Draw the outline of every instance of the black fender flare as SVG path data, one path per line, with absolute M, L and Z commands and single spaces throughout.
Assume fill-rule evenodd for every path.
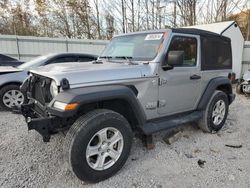
M 204 91 L 202 96 L 198 104 L 197 109 L 198 110 L 204 110 L 206 107 L 209 101 L 215 90 L 222 86 L 226 87 L 227 88 L 227 92 L 226 94 L 228 95 L 229 103 L 230 104 L 232 103 L 235 97 L 235 96 L 232 91 L 232 86 L 231 82 L 228 78 L 224 77 L 218 77 L 213 79 L 208 83 L 208 84 L 205 90 Z
M 110 100 L 115 99 L 120 99 L 124 100 L 130 104 L 131 108 L 131 109 L 128 110 L 132 110 L 135 115 L 137 119 L 139 124 L 138 126 L 143 126 L 146 120 L 146 116 L 142 107 L 136 96 L 135 92 L 128 86 L 120 85 L 107 85 L 103 86 L 94 86 L 77 88 L 73 89 L 65 90 L 59 93 L 50 103 L 48 111 L 55 115 L 66 117 L 69 117 L 75 114 L 77 110 L 66 112 L 59 112 L 58 109 L 53 108 L 53 104 L 55 101 L 59 101 L 65 103 L 79 103 L 78 108 L 79 108 L 85 104 Z

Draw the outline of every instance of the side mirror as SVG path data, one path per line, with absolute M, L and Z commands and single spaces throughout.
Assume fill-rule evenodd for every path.
M 184 51 L 169 51 L 168 54 L 167 60 L 167 64 L 174 67 L 175 66 L 179 66 L 183 65 L 184 61 Z

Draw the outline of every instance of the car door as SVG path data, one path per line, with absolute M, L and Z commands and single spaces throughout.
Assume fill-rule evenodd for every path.
M 170 115 L 190 111 L 194 110 L 199 98 L 201 89 L 200 82 L 201 84 L 200 69 L 200 37 L 195 35 L 177 34 L 173 34 L 170 42 L 166 56 L 163 63 L 167 64 L 167 58 L 170 51 L 184 51 L 184 60 L 182 65 L 176 66 L 169 70 L 164 70 L 161 65 L 159 71 L 159 103 L 158 114 Z

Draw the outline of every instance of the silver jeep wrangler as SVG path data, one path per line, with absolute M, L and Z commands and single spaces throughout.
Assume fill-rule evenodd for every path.
M 220 130 L 226 121 L 229 106 L 235 98 L 229 78 L 232 70 L 232 56 L 230 39 L 217 34 L 195 29 L 167 29 L 163 30 L 130 33 L 114 37 L 105 49 L 97 61 L 77 65 L 72 63 L 51 65 L 45 66 L 32 71 L 21 87 L 21 91 L 26 93 L 30 103 L 21 105 L 21 111 L 26 120 L 29 130 L 34 129 L 42 135 L 45 142 L 49 141 L 51 135 L 61 131 L 67 131 L 64 152 L 70 168 L 79 179 L 90 182 L 99 182 L 112 176 L 124 165 L 129 155 L 134 133 L 139 133 L 150 143 L 151 135 L 156 132 L 191 122 L 197 122 L 201 129 L 207 132 L 214 132 Z

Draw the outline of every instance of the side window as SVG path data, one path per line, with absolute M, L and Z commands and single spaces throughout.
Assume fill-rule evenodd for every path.
M 61 63 L 72 62 L 76 62 L 77 60 L 77 58 L 73 56 L 69 56 L 67 57 L 60 57 L 55 59 L 48 63 L 48 64 Z
M 197 39 L 192 37 L 180 36 L 174 36 L 171 41 L 168 51 L 183 51 L 184 53 L 184 62 L 182 66 L 186 66 L 184 67 L 191 66 L 196 66 L 197 60 Z
M 79 56 L 78 58 L 78 62 L 87 62 L 92 61 L 95 59 L 90 57 L 84 56 Z
M 232 60 L 231 49 L 231 45 L 230 41 L 226 41 L 219 38 L 204 38 L 202 39 L 203 53 L 203 60 L 201 65 L 201 69 L 203 70 L 207 70 L 226 69 L 231 69 L 232 67 Z

